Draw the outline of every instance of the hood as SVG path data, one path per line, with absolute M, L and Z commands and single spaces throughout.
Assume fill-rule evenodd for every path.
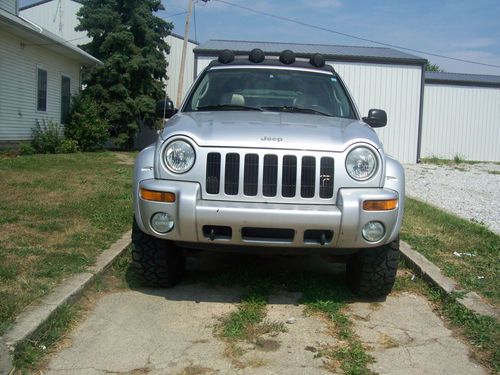
M 181 112 L 166 122 L 165 128 L 160 136 L 164 140 L 175 135 L 183 135 L 190 138 L 201 147 L 230 147 L 286 149 L 326 151 L 341 152 L 354 143 L 363 142 L 371 144 L 377 148 L 381 148 L 381 144 L 374 130 L 366 124 L 357 120 L 307 114 L 274 112 L 238 111 L 215 111 L 211 112 Z

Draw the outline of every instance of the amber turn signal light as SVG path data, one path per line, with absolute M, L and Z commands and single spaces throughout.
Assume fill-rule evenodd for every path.
M 398 204 L 398 200 L 396 199 L 391 199 L 389 200 L 368 200 L 363 202 L 363 210 L 368 211 L 379 211 L 392 210 L 396 208 Z
M 166 192 L 154 191 L 141 188 L 140 191 L 140 195 L 142 199 L 150 201 L 165 202 L 172 203 L 176 201 L 176 198 L 175 194 L 170 192 Z

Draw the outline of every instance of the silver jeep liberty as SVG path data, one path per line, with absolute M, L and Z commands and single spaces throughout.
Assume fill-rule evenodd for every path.
M 299 59 L 289 50 L 282 52 L 279 58 L 266 58 L 261 50 L 255 49 L 247 57 L 236 57 L 227 49 L 198 76 L 178 112 L 168 100 L 160 106 L 162 117 L 169 118 L 156 143 L 144 149 L 136 159 L 133 191 L 135 216 L 133 228 L 133 266 L 144 283 L 151 286 L 172 286 L 181 280 L 185 265 L 183 248 L 265 253 L 299 254 L 308 253 L 334 255 L 347 263 L 347 277 L 351 287 L 358 294 L 371 297 L 386 296 L 395 282 L 399 251 L 399 237 L 404 205 L 404 171 L 399 162 L 384 153 L 382 145 L 373 128 L 385 126 L 388 118 L 383 110 L 373 109 L 362 119 L 341 77 L 318 53 L 307 59 Z

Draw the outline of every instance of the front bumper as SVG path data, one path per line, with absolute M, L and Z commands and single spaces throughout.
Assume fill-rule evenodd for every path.
M 374 247 L 393 241 L 397 236 L 401 225 L 402 205 L 391 211 L 363 211 L 362 206 L 364 200 L 378 200 L 399 198 L 396 191 L 384 188 L 339 189 L 336 205 L 275 204 L 202 200 L 199 183 L 151 179 L 146 179 L 136 185 L 134 201 L 136 220 L 142 231 L 156 237 L 196 245 L 219 244 L 243 246 L 262 246 L 290 248 L 337 248 L 341 249 Z M 368 221 L 380 221 L 384 225 L 386 232 L 382 239 L 376 242 L 367 242 L 360 233 L 362 228 Z M 166 212 L 174 219 L 174 227 L 170 232 L 163 234 L 156 232 L 151 225 L 151 216 L 157 212 Z M 293 234 L 288 238 L 252 238 L 245 235 L 246 228 L 263 228 L 285 230 Z M 177 200 L 173 203 L 152 202 L 142 199 L 139 194 L 140 188 L 157 191 L 175 193 Z M 207 235 L 206 226 L 219 226 L 231 228 L 231 236 L 214 237 Z M 307 236 L 312 231 L 328 231 L 332 236 L 325 241 L 317 241 Z

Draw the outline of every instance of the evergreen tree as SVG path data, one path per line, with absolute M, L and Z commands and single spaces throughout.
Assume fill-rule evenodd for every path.
M 170 32 L 173 25 L 155 16 L 154 12 L 164 9 L 160 0 L 86 0 L 78 13 L 79 24 L 75 30 L 86 31 L 92 41 L 79 47 L 102 61 L 103 65 L 91 67 L 84 72 L 83 81 L 86 87 L 82 94 L 102 104 L 103 115 L 109 123 L 111 135 L 118 146 L 129 149 L 132 145 L 134 136 L 141 125 L 154 127 L 157 120 L 155 113 L 155 103 L 164 97 L 162 78 L 166 78 L 166 61 L 163 53 L 169 53 L 169 47 L 164 39 Z
M 425 65 L 425 70 L 431 72 L 445 72 L 439 66 L 439 65 L 428 62 Z

